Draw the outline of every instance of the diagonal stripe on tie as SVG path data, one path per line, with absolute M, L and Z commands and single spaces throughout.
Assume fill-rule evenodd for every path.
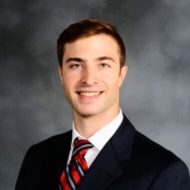
M 81 165 L 79 165 L 81 164 L 77 162 L 77 169 L 80 176 L 83 177 L 85 173 L 85 171 Z
M 69 179 L 68 178 L 66 170 L 65 172 L 63 172 L 60 178 L 60 182 L 61 181 L 60 185 L 63 190 L 72 190 L 73 189 L 71 184 L 70 183 Z
M 72 189 L 76 189 L 76 186 L 75 181 L 72 176 L 71 174 L 70 176 L 70 172 L 67 167 L 66 172 L 67 175 L 66 175 L 68 179 L 69 184 L 71 185 Z
M 76 187 L 78 184 L 79 184 L 83 176 L 81 176 L 78 170 L 78 166 L 76 162 L 74 160 L 73 163 L 72 167 L 69 167 L 69 174 L 72 180 Z

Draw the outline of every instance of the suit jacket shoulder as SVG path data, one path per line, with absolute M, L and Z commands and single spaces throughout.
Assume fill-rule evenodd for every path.
M 150 139 L 137 131 L 136 130 L 136 134 L 134 140 L 132 157 L 133 159 L 137 159 L 142 162 L 149 163 L 150 166 L 152 162 L 153 165 L 157 165 L 159 164 L 164 166 L 165 165 L 171 163 L 169 162 L 181 161 L 181 159 L 177 157 L 174 153 L 155 142 Z
M 182 189 L 186 190 L 190 189 L 190 181 L 189 172 L 187 167 L 183 161 L 173 153 L 157 143 L 153 141 L 136 130 L 127 118 L 125 116 L 123 124 L 119 130 L 122 130 L 118 133 L 123 134 L 123 137 L 119 136 L 124 140 L 120 140 L 124 146 L 125 143 L 125 148 L 128 149 L 127 144 L 131 144 L 130 148 L 130 153 L 128 153 L 128 157 L 120 162 L 120 165 L 123 170 L 123 180 L 125 177 L 126 185 L 130 187 L 129 189 L 159 189 L 170 190 L 168 189 L 177 190 Z M 133 137 L 127 136 L 127 132 L 129 136 L 129 134 L 133 134 Z M 116 133 L 113 138 L 119 138 Z M 126 153 L 120 153 L 120 157 L 124 157 L 122 156 Z M 114 143 L 116 143 L 116 139 L 113 139 Z M 115 148 L 117 153 L 118 149 Z
M 22 165 L 20 171 L 19 176 L 17 180 L 16 186 L 16 190 L 30 190 L 55 189 L 56 185 L 57 187 L 59 183 L 59 177 L 66 165 L 68 154 L 70 149 L 71 137 L 71 131 L 70 131 L 63 134 L 57 135 L 47 139 L 41 142 L 30 147 L 26 154 Z
M 190 189 L 190 181 L 189 172 L 187 167 L 185 163 L 177 156 L 172 152 L 170 151 L 138 132 L 137 131 L 134 140 L 134 145 L 133 152 L 131 156 L 131 158 L 134 162 L 135 163 L 140 163 L 142 164 L 137 164 L 138 170 L 140 174 L 140 175 L 149 177 L 151 179 L 151 183 L 149 185 L 150 189 L 168 189 L 176 190 L 181 189 L 179 190 L 186 189 L 184 190 Z
M 60 147 L 64 147 L 69 144 L 70 144 L 71 140 L 71 137 L 72 133 L 70 129 L 69 131 L 68 131 L 64 133 L 53 136 L 46 139 L 38 143 L 33 145 L 31 148 L 39 149 L 40 151 L 44 150 L 45 151 L 55 151 L 59 149 Z

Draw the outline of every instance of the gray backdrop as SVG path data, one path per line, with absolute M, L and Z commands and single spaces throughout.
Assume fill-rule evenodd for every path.
M 0 33 L 1 37 L 0 50 L 0 189 L 5 190 L 13 189 L 24 154 L 30 145 L 58 133 L 64 132 L 70 128 L 71 124 L 70 109 L 63 96 L 56 69 L 57 60 L 55 47 L 57 38 L 61 31 L 70 23 L 89 17 L 104 19 L 111 22 L 117 26 L 127 46 L 129 73 L 122 89 L 121 104 L 122 108 L 136 127 L 140 131 L 171 150 L 180 157 L 190 166 L 190 90 L 189 86 L 190 80 L 190 67 L 189 63 L 190 57 L 190 0 L 184 0 L 100 0 L 81 0 L 75 1 L 57 0 L 53 1 L 47 0 L 0 0 Z

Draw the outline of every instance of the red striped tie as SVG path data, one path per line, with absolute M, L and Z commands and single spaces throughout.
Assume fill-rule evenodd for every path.
M 86 162 L 84 158 L 85 155 L 88 150 L 89 149 L 93 147 L 93 145 L 87 140 L 82 139 L 80 140 L 77 138 L 76 138 L 73 145 L 74 147 L 71 160 L 69 164 L 66 169 L 67 170 L 64 170 L 60 178 L 60 189 L 65 190 L 75 190 L 76 188 L 80 183 L 85 173 L 88 169 L 87 163 Z

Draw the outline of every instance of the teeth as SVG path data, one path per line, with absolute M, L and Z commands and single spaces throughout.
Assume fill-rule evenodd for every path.
M 101 93 L 99 92 L 81 92 L 80 95 L 85 96 L 91 97 L 93 96 L 97 96 Z

